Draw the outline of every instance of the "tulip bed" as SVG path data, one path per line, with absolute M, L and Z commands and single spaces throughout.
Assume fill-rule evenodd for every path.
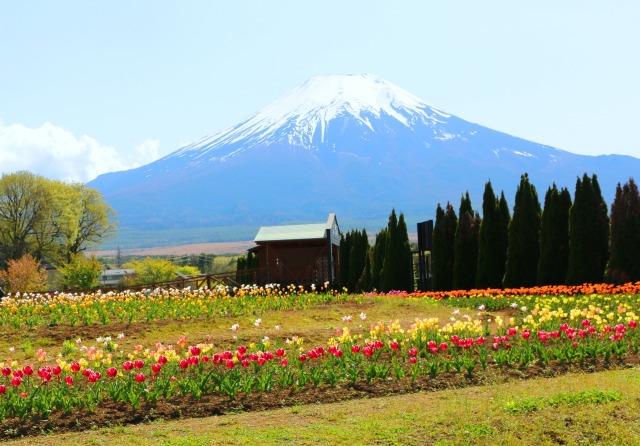
M 225 411 L 211 407 L 212 398 L 223 408 L 252 406 L 248 403 L 258 397 L 266 407 L 282 404 L 286 396 L 318 395 L 319 390 L 334 396 L 355 390 L 380 389 L 384 392 L 444 387 L 449 382 L 474 384 L 483 373 L 506 374 L 515 371 L 563 371 L 585 367 L 610 367 L 638 362 L 640 338 L 638 327 L 640 283 L 620 287 L 594 286 L 506 290 L 474 290 L 470 292 L 356 295 L 322 289 L 305 290 L 296 286 L 205 290 L 149 290 L 138 293 L 98 293 L 90 295 L 25 295 L 6 298 L 0 306 L 0 317 L 5 331 L 44 325 L 62 330 L 80 322 L 103 334 L 112 322 L 184 319 L 188 331 L 189 320 L 224 320 L 234 342 L 224 345 L 204 339 L 189 343 L 189 335 L 176 337 L 174 344 L 157 343 L 119 350 L 127 335 L 96 337 L 95 341 L 65 340 L 66 347 L 75 342 L 76 348 L 54 347 L 38 350 L 33 359 L 6 359 L 0 370 L 0 430 L 17 435 L 31 434 L 35 428 L 56 429 L 73 419 L 79 428 L 86 427 L 77 416 L 113 421 L 114 414 L 146 413 L 152 418 L 211 414 Z M 285 310 L 299 312 L 302 318 L 310 308 L 358 308 L 369 309 L 386 300 L 428 301 L 432 308 L 450 307 L 449 318 L 424 317 L 404 326 L 396 319 L 371 322 L 365 312 L 343 315 L 326 340 L 308 346 L 304 337 L 294 336 L 283 329 L 283 338 L 273 339 L 263 336 L 246 343 L 236 340 L 241 328 L 235 320 L 241 315 L 252 317 L 254 328 L 260 328 L 264 315 Z M 198 413 L 198 406 L 208 409 Z

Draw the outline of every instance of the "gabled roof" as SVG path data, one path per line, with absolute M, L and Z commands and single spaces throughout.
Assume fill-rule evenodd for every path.
M 293 225 L 273 226 L 261 227 L 254 240 L 256 242 L 278 241 L 291 240 L 304 240 L 321 239 L 326 238 L 326 229 L 332 230 L 335 221 L 337 227 L 337 221 L 334 213 L 330 213 L 327 221 L 323 223 Z

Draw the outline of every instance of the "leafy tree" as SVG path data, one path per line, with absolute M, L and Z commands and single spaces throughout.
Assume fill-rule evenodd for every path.
M 609 250 L 610 256 L 606 274 L 608 281 L 618 283 L 636 282 L 640 280 L 640 197 L 636 183 L 631 177 L 628 182 L 622 186 L 618 183 L 614 200 L 611 208 L 610 243 Z
M 87 258 L 79 254 L 70 259 L 72 260 L 58 268 L 60 276 L 59 282 L 63 289 L 77 289 L 84 290 L 99 287 L 99 278 L 104 268 L 102 264 L 93 256 Z
M 50 220 L 51 213 L 50 206 L 52 201 L 50 192 L 47 188 L 45 178 L 24 171 L 10 174 L 4 174 L 0 179 L 0 266 L 6 265 L 8 261 L 20 259 L 26 254 L 32 254 L 38 250 L 37 241 L 34 234 L 39 225 Z
M 180 266 L 176 267 L 175 271 L 187 276 L 191 276 L 198 275 L 202 274 L 200 270 L 197 267 L 189 265 L 183 265 L 185 266 Z
M 7 269 L 0 271 L 0 280 L 6 292 L 11 293 L 39 292 L 46 290 L 46 285 L 47 275 L 46 268 L 29 254 L 26 254 L 18 259 L 12 259 L 7 262 Z
M 88 247 L 99 243 L 104 239 L 113 236 L 116 230 L 115 215 L 115 211 L 104 200 L 100 192 L 94 189 L 89 188 L 81 184 L 73 184 L 68 186 L 68 196 L 77 197 L 75 218 L 67 228 L 66 233 L 63 230 L 66 240 L 66 244 L 64 247 L 65 254 L 67 258 L 71 258 L 83 251 Z
M 135 284 L 155 284 L 170 281 L 175 279 L 175 272 L 177 268 L 175 264 L 167 259 L 147 257 L 147 258 L 140 260 L 135 260 L 126 264 L 125 263 L 125 268 L 133 269 L 135 272 Z
M 478 238 L 479 234 L 480 218 L 478 214 L 474 214 L 471 203 L 468 191 L 465 196 L 462 197 L 459 212 L 459 217 L 456 228 L 454 246 L 453 289 L 471 289 L 475 286 L 477 265 L 478 261 Z
M 541 212 L 540 205 L 535 187 L 529 181 L 527 173 L 521 176 L 521 180 L 516 192 L 513 217 L 508 228 L 508 245 L 506 267 L 503 283 L 504 287 L 521 287 L 534 286 L 537 282 L 537 269 L 540 250 L 539 239 Z
M 576 285 L 586 283 L 599 283 L 603 281 L 605 268 L 608 260 L 609 244 L 609 220 L 606 203 L 605 204 L 595 173 L 590 179 L 586 173 L 582 177 L 577 179 L 574 200 L 569 213 L 569 258 L 566 283 L 570 285 Z
M 447 291 L 453 289 L 453 275 L 455 234 L 457 225 L 457 217 L 451 204 L 447 202 L 446 211 L 438 204 L 433 233 L 432 260 L 432 279 L 433 289 L 437 291 Z
M 115 227 L 113 210 L 106 204 L 98 192 L 79 184 L 69 184 L 58 181 L 53 181 L 26 171 L 3 175 L 0 179 L 0 265 L 29 253 L 36 258 L 46 260 L 51 263 L 70 262 L 73 257 L 84 250 L 89 244 L 97 243 L 114 232 Z
M 387 244 L 388 234 L 388 229 L 384 228 L 377 234 L 373 250 L 370 289 L 381 290 L 382 288 L 382 275 Z
M 567 271 L 569 250 L 569 210 L 571 206 L 571 196 L 567 189 L 563 188 L 559 191 L 555 183 L 548 190 L 545 196 L 544 209 L 542 214 L 540 230 L 540 253 L 538 267 L 538 285 L 559 285 L 564 283 Z

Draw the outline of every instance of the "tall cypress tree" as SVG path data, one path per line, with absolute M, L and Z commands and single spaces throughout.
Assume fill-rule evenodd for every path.
M 438 204 L 436 212 L 436 219 L 433 232 L 432 261 L 432 279 L 433 289 L 437 291 L 447 291 L 453 289 L 453 275 L 455 234 L 457 223 L 457 217 L 451 204 L 447 202 L 446 211 Z
M 640 281 L 640 195 L 636 184 L 631 177 L 628 182 L 622 186 L 618 183 L 614 200 L 611 208 L 610 243 L 609 249 L 610 255 L 606 277 L 608 281 L 619 284 Z
M 348 288 L 349 278 L 350 256 L 351 252 L 352 236 L 352 232 L 350 231 L 345 234 L 341 234 L 339 257 L 340 270 L 339 271 L 339 279 L 340 287 L 344 287 Z
M 564 283 L 567 271 L 569 250 L 569 210 L 571 206 L 571 196 L 567 189 L 563 187 L 559 192 L 555 183 L 548 190 L 545 196 L 544 209 L 542 214 L 540 230 L 540 254 L 538 266 L 538 285 L 558 285 Z
M 382 275 L 388 236 L 388 230 L 384 227 L 376 236 L 376 237 L 373 249 L 373 255 L 371 273 L 371 278 L 370 289 L 381 290 L 382 288 Z
M 459 210 L 459 218 L 457 224 L 455 236 L 454 247 L 453 288 L 456 289 L 471 289 L 475 286 L 478 257 L 478 241 L 480 217 L 473 212 L 468 191 L 462 198 Z
M 483 210 L 483 215 L 481 223 L 479 227 L 478 244 L 478 258 L 475 288 L 500 288 L 502 285 L 502 280 L 504 273 L 504 256 L 500 254 L 499 247 L 497 243 L 501 235 L 500 230 L 501 226 L 499 201 L 495 196 L 490 180 L 485 185 L 482 208 Z
M 357 292 L 361 291 L 361 278 L 364 271 L 367 254 L 369 249 L 369 245 L 367 237 L 366 230 L 361 231 L 357 230 L 353 230 L 351 238 L 351 248 L 349 256 L 349 269 L 348 288 L 350 291 Z
M 504 287 L 519 287 L 534 286 L 537 282 L 537 268 L 540 249 L 539 242 L 539 236 L 541 212 L 540 205 L 535 187 L 529 182 L 528 174 L 521 175 L 521 180 L 516 192 L 513 217 L 508 228 L 508 244 L 506 268 L 503 283 Z
M 500 222 L 498 234 L 498 238 L 496 240 L 496 246 L 498 259 L 497 259 L 496 264 L 500 269 L 501 275 L 500 277 L 501 283 L 506 271 L 506 267 L 508 246 L 508 229 L 511 222 L 511 215 L 509 207 L 503 191 L 502 190 L 499 202 L 499 218 Z
M 394 209 L 390 215 L 387 229 L 388 235 L 382 274 L 382 289 L 385 293 L 391 290 L 398 290 L 413 291 L 413 281 L 411 275 L 411 256 L 408 239 L 407 230 L 402 212 L 398 220 Z
M 595 173 L 590 179 L 586 173 L 582 177 L 577 179 L 574 201 L 569 214 L 569 259 L 567 271 L 566 284 L 575 285 L 586 283 L 599 283 L 603 281 L 605 268 L 608 260 L 609 220 L 606 203 L 605 204 Z

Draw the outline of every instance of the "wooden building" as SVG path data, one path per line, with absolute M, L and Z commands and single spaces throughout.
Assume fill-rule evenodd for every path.
M 319 287 L 328 282 L 330 286 L 336 286 L 339 275 L 339 264 L 340 232 L 336 216 L 332 212 L 325 223 L 261 227 L 254 240 L 257 245 L 249 250 L 258 256 L 261 283 L 278 283 L 282 285 L 309 285 L 314 284 Z

